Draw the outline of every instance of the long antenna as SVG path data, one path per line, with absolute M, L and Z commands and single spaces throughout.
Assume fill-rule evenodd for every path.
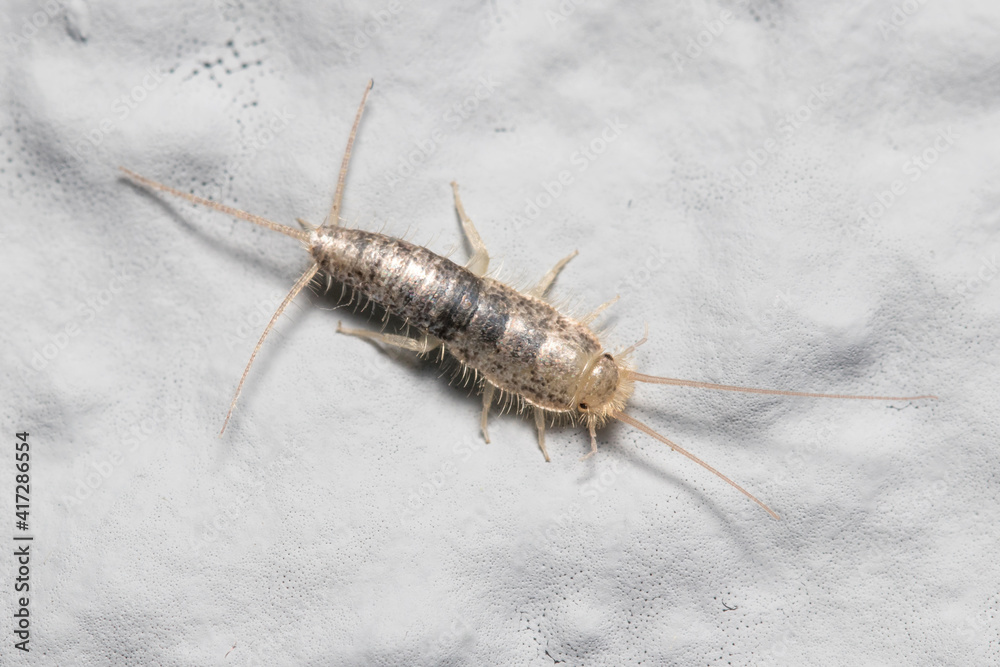
M 656 432 L 652 428 L 624 413 L 617 411 L 613 411 L 610 416 L 629 425 L 651 436 L 667 445 L 672 449 L 702 466 L 722 479 L 738 490 L 762 508 L 777 521 L 781 517 L 761 501 L 728 477 L 697 457 L 670 440 Z
M 841 399 L 880 400 L 892 401 L 930 399 L 937 400 L 938 396 L 930 395 L 924 395 L 903 397 L 831 394 L 766 389 L 717 384 L 686 380 L 652 376 L 630 371 L 631 377 L 637 382 L 682 386 L 757 394 L 808 397 Z
M 270 229 L 304 242 L 308 241 L 309 237 L 308 233 L 293 228 L 241 210 L 237 209 L 185 192 L 176 189 L 144 177 L 124 167 L 118 168 L 132 180 L 153 189 L 165 192 L 194 203 L 225 213 L 229 215 Z
M 342 161 L 334 197 L 331 209 L 322 227 L 335 227 L 339 225 L 339 220 L 342 204 L 343 193 L 349 164 L 358 129 L 369 92 L 373 89 L 374 79 L 370 79 L 356 114 Z
M 233 397 L 222 427 L 219 433 L 220 438 L 225 431 L 232 415 L 244 384 L 256 357 L 269 333 L 282 313 L 303 288 L 310 283 L 319 270 L 318 264 L 313 264 L 299 279 L 286 296 L 270 320 L 266 328 L 260 337 L 245 368 Z

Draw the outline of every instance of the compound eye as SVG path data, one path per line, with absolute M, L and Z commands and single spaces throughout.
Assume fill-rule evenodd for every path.
M 580 403 L 579 405 L 579 409 L 584 411 L 588 409 L 588 405 L 585 403 Z

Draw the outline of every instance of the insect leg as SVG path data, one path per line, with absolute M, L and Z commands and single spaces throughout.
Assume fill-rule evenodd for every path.
M 581 319 L 580 322 L 584 324 L 588 324 L 595 319 L 605 310 L 614 304 L 620 299 L 620 295 L 616 295 L 613 299 L 609 300 Z
M 561 271 L 569 261 L 578 255 L 578 251 L 574 250 L 571 254 L 560 260 L 539 282 L 536 286 L 526 293 L 531 296 L 542 297 L 552 284 Z
M 534 406 L 534 413 L 536 425 L 538 432 L 538 438 L 539 446 L 547 463 L 551 461 L 545 445 L 545 428 L 544 411 L 540 408 Z
M 425 334 L 420 338 L 411 338 L 406 336 L 386 334 L 364 330 L 344 328 L 339 322 L 337 332 L 370 339 L 379 342 L 413 351 L 422 354 L 432 351 L 441 345 L 441 341 L 435 337 Z
M 323 227 L 335 227 L 339 225 L 342 200 L 346 177 L 354 142 L 368 95 L 372 88 L 374 81 L 370 80 L 366 88 L 355 118 L 349 137 L 338 178 L 337 185 L 332 206 Z
M 597 448 L 596 425 L 592 423 L 589 426 L 589 432 L 591 439 L 591 449 L 586 455 L 582 456 L 580 460 L 583 461 L 588 459 L 592 456 L 597 453 Z
M 484 380 L 483 391 L 483 407 L 481 419 L 481 426 L 485 441 L 489 445 L 490 439 L 487 427 L 487 422 L 489 410 L 492 402 L 496 386 L 487 380 Z
M 451 184 L 453 191 L 456 209 L 460 218 L 464 232 L 473 250 L 473 254 L 465 267 L 477 276 L 485 275 L 489 267 L 490 257 L 483 241 L 470 218 L 467 216 L 458 193 L 458 185 L 454 180 Z

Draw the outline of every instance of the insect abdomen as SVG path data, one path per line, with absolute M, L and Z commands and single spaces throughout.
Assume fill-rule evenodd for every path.
M 339 281 L 362 292 L 394 314 L 407 320 L 410 324 L 448 343 L 458 332 L 466 329 L 477 309 L 480 279 L 455 263 L 422 247 L 380 234 L 351 229 L 335 228 L 323 231 L 311 250 L 319 266 Z
M 321 268 L 346 285 L 359 290 L 397 316 L 404 318 L 413 326 L 443 341 L 453 356 L 485 375 L 490 382 L 539 406 L 558 411 L 572 410 L 579 379 L 590 359 L 602 352 L 599 341 L 584 325 L 562 315 L 544 301 L 523 294 L 489 277 L 480 277 L 448 259 L 419 246 L 376 233 L 340 228 L 326 228 L 311 237 L 312 253 Z

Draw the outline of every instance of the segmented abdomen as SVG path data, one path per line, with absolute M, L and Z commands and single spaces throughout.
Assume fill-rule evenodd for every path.
M 543 300 L 526 295 L 493 279 L 475 275 L 463 267 L 420 246 L 380 234 L 338 227 L 312 233 L 311 253 L 322 269 L 344 284 L 361 291 L 395 315 L 406 319 L 411 325 L 443 341 L 450 354 L 485 375 L 486 379 L 504 390 L 517 394 L 531 403 L 551 410 L 566 411 L 575 410 L 575 395 L 587 363 L 602 351 L 599 340 L 585 325 L 562 315 Z

